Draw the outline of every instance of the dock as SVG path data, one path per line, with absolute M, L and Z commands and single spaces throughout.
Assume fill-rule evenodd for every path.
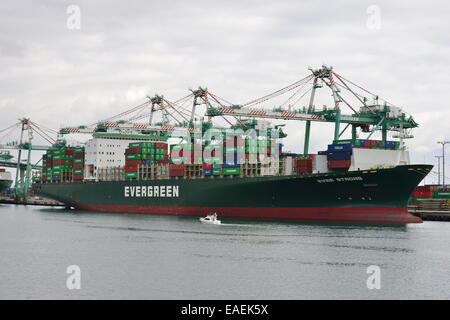
M 57 201 L 45 199 L 35 199 L 31 198 L 21 199 L 16 199 L 8 197 L 0 197 L 0 204 L 24 205 L 42 206 L 59 207 L 64 207 L 66 206 L 62 203 Z
M 408 207 L 409 212 L 425 221 L 450 221 L 450 199 L 428 199 L 426 200 L 422 200 Z

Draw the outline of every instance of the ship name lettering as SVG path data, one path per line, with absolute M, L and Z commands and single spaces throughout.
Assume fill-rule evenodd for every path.
M 172 186 L 124 186 L 124 197 L 179 197 L 179 186 Z
M 356 176 L 358 177 L 348 177 L 336 178 L 336 181 L 340 181 L 338 182 L 345 181 L 361 181 L 364 179 L 360 176 Z
M 328 179 L 318 179 L 317 182 L 320 183 L 335 182 L 335 180 L 331 178 L 326 178 Z

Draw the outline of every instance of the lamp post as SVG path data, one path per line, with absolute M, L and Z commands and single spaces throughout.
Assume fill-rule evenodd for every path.
M 440 185 L 440 159 L 443 157 L 441 156 L 436 156 L 434 157 L 438 159 L 438 185 Z
M 443 181 L 442 185 L 445 187 L 445 145 L 449 143 L 450 143 L 450 141 L 438 141 L 437 143 L 442 145 L 443 153 L 442 152 L 443 164 Z

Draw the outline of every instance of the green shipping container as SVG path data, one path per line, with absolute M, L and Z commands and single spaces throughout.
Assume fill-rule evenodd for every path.
M 84 164 L 84 159 L 73 159 L 73 164 Z
M 52 172 L 52 176 L 60 176 L 61 174 L 61 170 L 53 170 Z
M 128 160 L 139 160 L 144 158 L 142 154 L 127 154 L 126 156 L 125 154 L 125 159 Z
M 76 148 L 74 149 L 74 153 L 84 153 L 85 151 L 84 147 L 78 147 L 80 148 Z
M 133 143 L 129 143 L 128 147 L 131 148 L 137 148 L 141 147 L 141 143 L 140 142 L 137 142 Z
M 131 143 L 127 146 L 130 148 L 148 148 L 150 149 L 154 147 L 154 143 L 152 142 L 133 142 L 135 143 Z
M 75 174 L 83 174 L 84 172 L 84 170 L 82 169 L 74 169 L 73 172 Z
M 239 175 L 241 171 L 240 168 L 223 168 L 223 175 Z
M 126 172 L 125 174 L 125 178 L 137 178 L 138 176 L 138 172 Z
M 439 191 L 434 191 L 433 194 L 433 198 L 440 199 L 450 199 L 450 191 L 446 191 L 440 190 L 442 191 L 437 190 Z

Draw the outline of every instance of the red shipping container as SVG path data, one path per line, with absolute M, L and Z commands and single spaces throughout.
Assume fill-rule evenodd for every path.
M 431 198 L 433 196 L 433 192 L 429 191 L 414 191 L 413 194 L 414 197 L 425 198 Z
M 72 149 L 67 149 L 65 152 L 66 155 L 73 155 L 74 154 L 74 150 Z
M 84 164 L 74 164 L 73 167 L 73 169 L 84 169 Z
M 204 163 L 203 165 L 203 169 L 206 170 L 212 170 L 213 167 L 212 164 L 208 164 Z
M 166 143 L 158 142 L 159 143 L 155 143 L 155 148 L 159 149 L 163 148 L 167 149 L 167 145 Z
M 297 163 L 297 167 L 300 168 L 309 168 L 311 172 L 312 170 L 312 159 L 306 159 L 298 158 L 300 159 L 296 159 Z
M 297 173 L 304 174 L 312 173 L 312 168 L 306 167 L 298 167 L 297 169 Z
M 84 159 L 84 155 L 86 154 L 83 153 L 74 153 L 73 158 L 76 159 Z
M 134 160 L 125 160 L 125 166 L 137 166 L 137 165 L 142 163 L 142 160 L 136 159 L 132 159 Z
M 377 144 L 376 140 L 365 140 L 365 146 L 368 147 L 376 147 L 377 145 Z
M 124 171 L 127 172 L 137 172 L 138 170 L 137 166 L 133 166 L 129 165 L 131 166 L 125 166 Z
M 2 168 L 0 168 L 0 172 L 6 172 L 6 170 Z
M 78 175 L 73 175 L 73 180 L 77 181 L 78 180 L 83 180 L 83 175 L 81 174 L 76 174 Z
M 351 164 L 351 160 L 329 160 L 328 163 L 328 168 L 333 169 L 340 169 L 349 168 Z
M 181 177 L 185 175 L 184 170 L 170 170 L 169 175 L 169 176 L 174 177 Z
M 125 149 L 125 154 L 141 154 L 142 152 L 142 148 L 127 148 L 129 149 Z
M 170 170 L 183 170 L 184 172 L 185 166 L 184 164 L 183 164 L 170 164 Z

